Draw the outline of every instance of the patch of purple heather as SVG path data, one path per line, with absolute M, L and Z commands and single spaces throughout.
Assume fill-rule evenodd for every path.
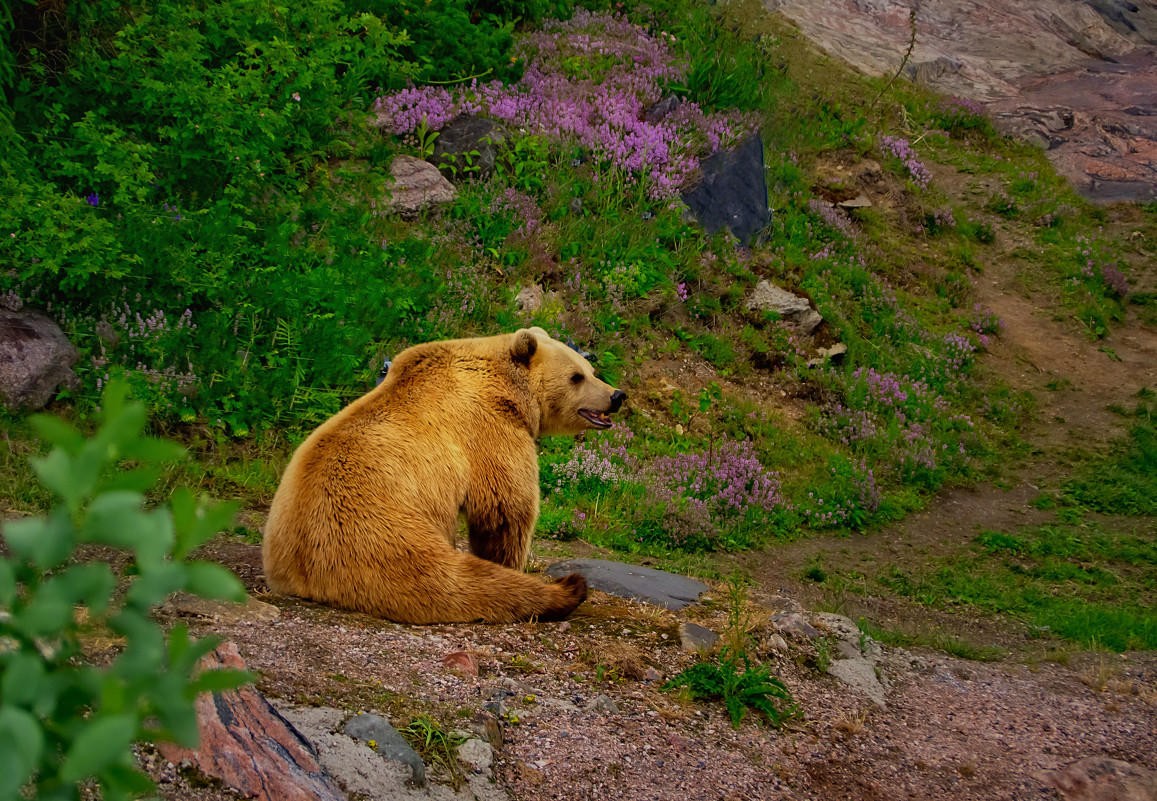
M 884 135 L 879 139 L 879 144 L 883 152 L 898 159 L 907 171 L 914 184 L 922 188 L 927 188 L 931 181 L 932 175 L 928 169 L 919 158 L 917 154 L 906 139 Z
M 438 130 L 458 113 L 482 113 L 518 129 L 577 144 L 589 151 L 597 161 L 647 181 L 649 195 L 655 199 L 675 198 L 682 183 L 697 168 L 700 149 L 709 153 L 738 141 L 757 126 L 754 115 L 708 114 L 692 102 L 683 102 L 675 111 L 656 123 L 643 120 L 643 110 L 660 99 L 663 84 L 683 79 L 687 64 L 675 62 L 668 36 L 654 36 L 619 15 L 578 11 L 571 20 L 547 22 L 543 30 L 523 37 L 516 46 L 516 54 L 528 59 L 523 78 L 513 85 L 472 83 L 452 93 L 443 87 L 419 87 L 376 99 L 374 106 L 390 131 L 399 134 L 410 133 L 424 120 L 429 129 Z

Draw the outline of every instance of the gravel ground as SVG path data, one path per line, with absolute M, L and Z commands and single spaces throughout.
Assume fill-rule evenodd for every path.
M 494 780 L 515 799 L 973 799 L 1057 798 L 1045 774 L 1084 757 L 1105 756 L 1157 770 L 1157 654 L 1084 654 L 1064 664 L 967 663 L 937 654 L 884 649 L 875 666 L 887 690 L 884 708 L 817 669 L 817 640 L 786 634 L 779 643 L 769 615 L 752 608 L 751 652 L 787 684 L 801 714 L 781 731 L 749 716 L 734 730 L 721 704 L 692 703 L 662 688 L 663 682 L 696 660 L 680 646 L 679 623 L 689 619 L 723 634 L 727 616 L 720 602 L 709 602 L 677 614 L 595 593 L 568 622 L 545 624 L 408 627 L 287 599 L 264 597 L 281 611 L 210 618 L 176 610 L 196 631 L 216 633 L 235 641 L 265 694 L 298 704 L 378 713 L 401 727 L 420 714 L 429 714 L 450 729 L 489 726 L 500 746 L 495 755 Z M 167 776 L 162 788 L 168 798 L 194 797 L 188 777 Z M 443 666 L 444 657 L 464 652 L 475 657 L 480 675 Z M 776 606 L 791 607 L 791 599 L 779 598 Z M 215 797 L 232 797 L 217 787 Z

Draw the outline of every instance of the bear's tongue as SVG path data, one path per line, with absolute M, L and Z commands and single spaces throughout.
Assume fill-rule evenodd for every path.
M 598 412 L 588 409 L 581 409 L 577 413 L 596 427 L 601 428 L 609 428 L 612 424 L 610 420 L 604 413 Z

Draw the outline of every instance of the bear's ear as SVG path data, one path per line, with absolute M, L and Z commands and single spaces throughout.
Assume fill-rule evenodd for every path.
M 516 363 L 526 366 L 529 366 L 531 359 L 537 351 L 538 343 L 536 338 L 530 329 L 523 329 L 516 332 L 514 340 L 511 346 L 511 356 Z

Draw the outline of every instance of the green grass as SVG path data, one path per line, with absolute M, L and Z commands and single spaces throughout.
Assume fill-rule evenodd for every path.
M 1013 534 L 990 531 L 980 533 L 968 551 L 935 560 L 919 573 L 893 565 L 875 578 L 878 586 L 922 605 L 940 609 L 966 608 L 1013 617 L 1038 632 L 1047 632 L 1079 644 L 1095 639 L 1113 650 L 1157 648 L 1157 535 L 1150 529 L 1134 534 L 1120 533 L 1089 522 L 1074 525 L 1058 524 L 1026 529 Z

